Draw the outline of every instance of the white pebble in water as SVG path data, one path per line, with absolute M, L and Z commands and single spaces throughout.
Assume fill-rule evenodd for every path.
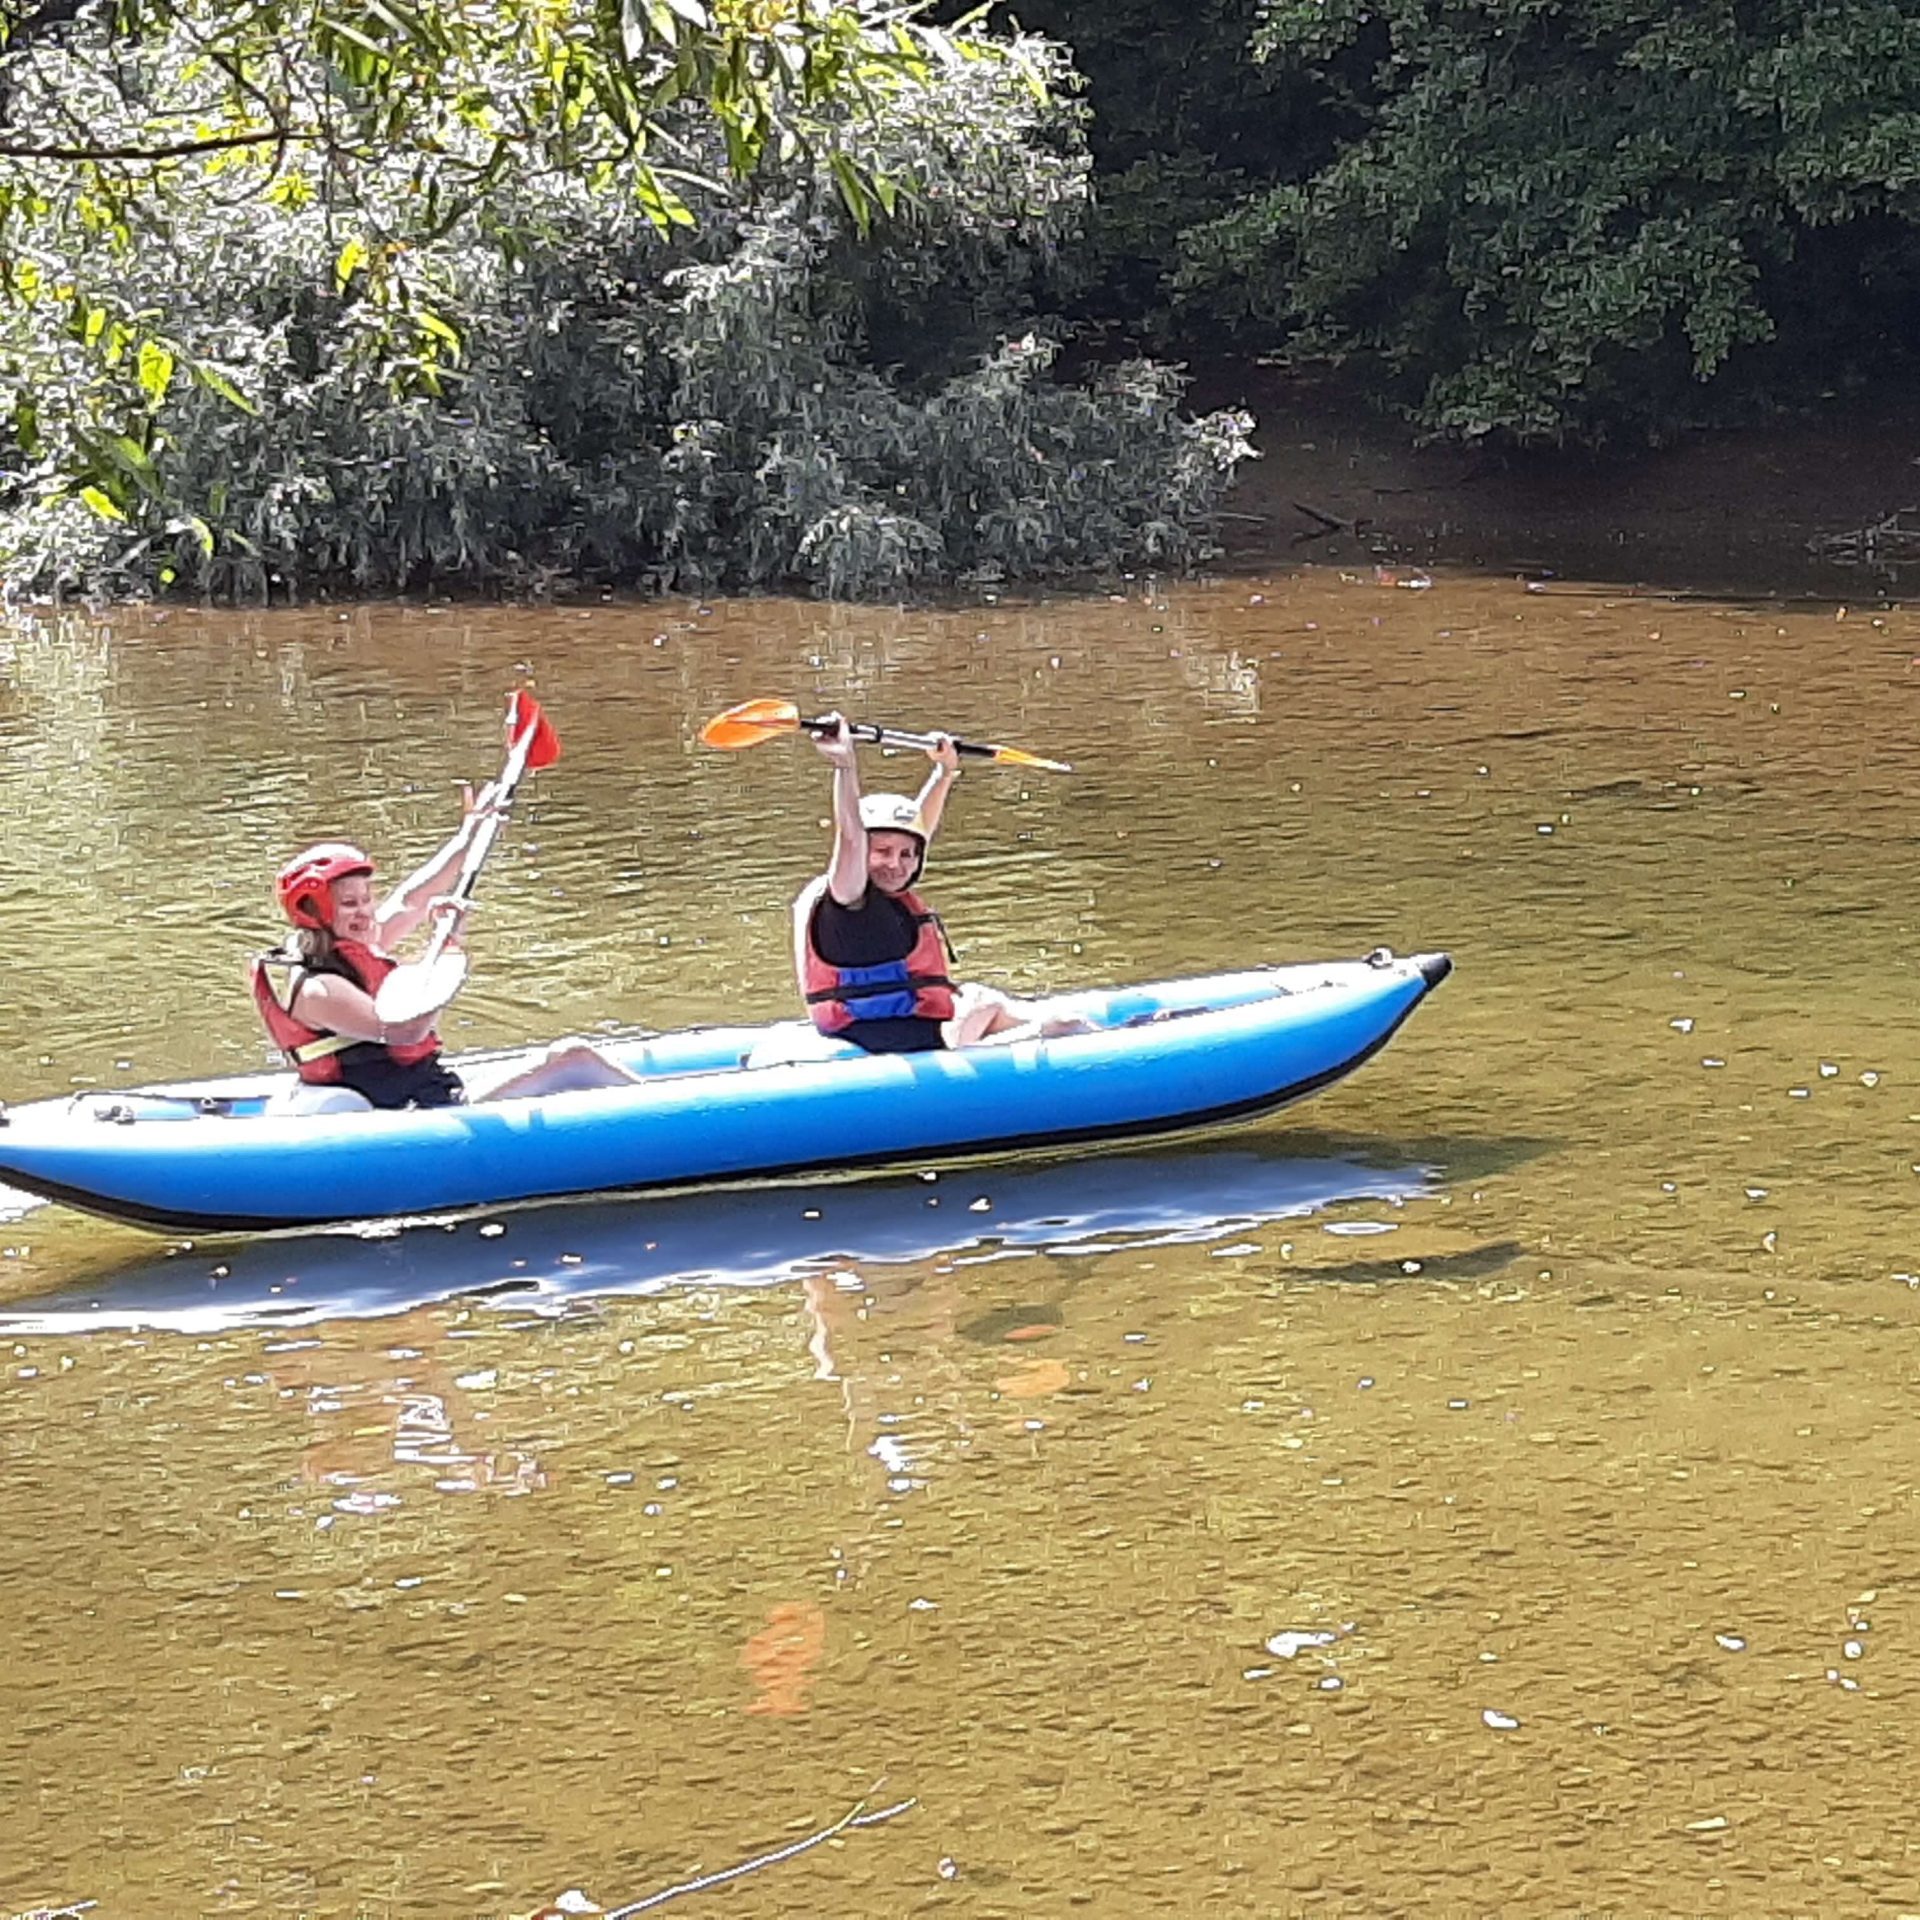
M 1291 1659 L 1306 1648 L 1326 1646 L 1334 1643 L 1339 1636 L 1329 1630 L 1283 1630 L 1270 1637 L 1265 1643 L 1266 1651 L 1280 1658 Z
M 1862 1658 L 1864 1651 L 1862 1644 L 1856 1639 L 1851 1639 L 1844 1643 L 1842 1651 L 1845 1657 L 1851 1660 Z

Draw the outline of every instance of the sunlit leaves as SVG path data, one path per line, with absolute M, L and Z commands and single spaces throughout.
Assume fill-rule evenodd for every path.
M 98 355 L 72 336 L 13 420 L 16 447 L 34 440 L 32 480 L 0 503 L 0 569 L 18 588 L 177 589 L 249 598 L 427 587 L 529 592 L 599 584 L 905 595 L 973 581 L 1188 563 L 1207 552 L 1207 519 L 1245 449 L 1243 421 L 1186 419 L 1171 375 L 1133 368 L 1092 390 L 1061 385 L 1032 326 L 1032 291 L 1082 207 L 1086 172 L 1071 117 L 1019 78 L 1023 64 L 1053 77 L 1058 56 L 1026 46 L 1013 61 L 942 63 L 931 87 L 892 98 L 852 170 L 797 149 L 757 196 L 727 191 L 716 127 L 689 104 L 662 125 L 676 161 L 667 193 L 609 159 L 601 176 L 509 170 L 489 192 L 486 216 L 403 246 L 396 230 L 418 180 L 411 155 L 366 170 L 354 218 L 321 199 L 178 217 L 172 244 L 135 247 L 110 299 L 85 301 L 126 330 L 129 370 L 152 341 L 175 359 L 164 397 L 101 378 Z M 879 211 L 860 240 L 860 180 L 921 183 Z M 19 307 L 0 311 L 0 344 L 23 337 Z M 119 435 L 158 477 L 155 497 Z
M 142 405 L 145 371 L 130 372 L 143 328 L 115 315 L 120 265 L 131 248 L 194 242 L 207 220 L 244 228 L 249 203 L 293 215 L 324 202 L 341 230 L 331 275 L 333 293 L 360 301 L 361 355 L 393 384 L 439 393 L 462 348 L 431 269 L 416 264 L 454 233 L 511 251 L 529 205 L 524 185 L 558 176 L 596 193 L 626 197 L 663 239 L 697 222 L 696 190 L 724 173 L 761 191 L 818 163 L 861 228 L 899 209 L 917 158 L 897 150 L 881 163 L 878 121 L 949 57 L 1008 57 L 972 27 L 937 29 L 880 0 L 243 0 L 123 0 L 52 35 L 32 28 L 65 0 L 30 1 L 0 25 L 0 84 L 9 108 L 0 136 L 0 309 L 42 298 L 32 256 L 61 256 L 75 286 L 73 340 L 123 381 L 118 397 L 96 396 L 106 413 Z M 7 380 L 32 380 L 24 343 L 45 335 L 28 327 L 0 359 Z
M 164 401 L 170 389 L 175 368 L 175 358 L 171 350 L 159 340 L 149 339 L 141 343 L 138 352 L 138 378 L 140 387 L 154 407 L 158 408 Z

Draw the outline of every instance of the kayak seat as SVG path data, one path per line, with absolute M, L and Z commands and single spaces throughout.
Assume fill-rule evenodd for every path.
M 796 1064 L 809 1064 L 863 1056 L 863 1050 L 846 1041 L 822 1034 L 808 1021 L 785 1022 L 768 1028 L 741 1058 L 741 1066 L 749 1069 Z
M 276 1089 L 267 1099 L 262 1110 L 265 1117 L 310 1117 L 356 1112 L 372 1112 L 372 1104 L 364 1096 L 345 1086 L 313 1085 L 296 1081 L 288 1086 Z

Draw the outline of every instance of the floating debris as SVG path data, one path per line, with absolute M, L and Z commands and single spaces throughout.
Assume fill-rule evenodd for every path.
M 1264 1644 L 1267 1652 L 1284 1659 L 1294 1659 L 1303 1649 L 1333 1645 L 1340 1636 L 1332 1630 L 1284 1630 L 1268 1638 Z

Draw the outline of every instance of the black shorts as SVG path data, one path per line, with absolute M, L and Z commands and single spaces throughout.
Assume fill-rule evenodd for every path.
M 465 1104 L 465 1088 L 459 1077 L 436 1057 L 408 1064 L 399 1063 L 381 1049 L 373 1057 L 350 1060 L 342 1056 L 341 1083 L 365 1097 L 373 1107 L 385 1110 L 444 1107 Z
M 855 1021 L 836 1036 L 875 1054 L 911 1053 L 940 1050 L 945 1046 L 941 1022 L 920 1015 L 895 1018 Z

